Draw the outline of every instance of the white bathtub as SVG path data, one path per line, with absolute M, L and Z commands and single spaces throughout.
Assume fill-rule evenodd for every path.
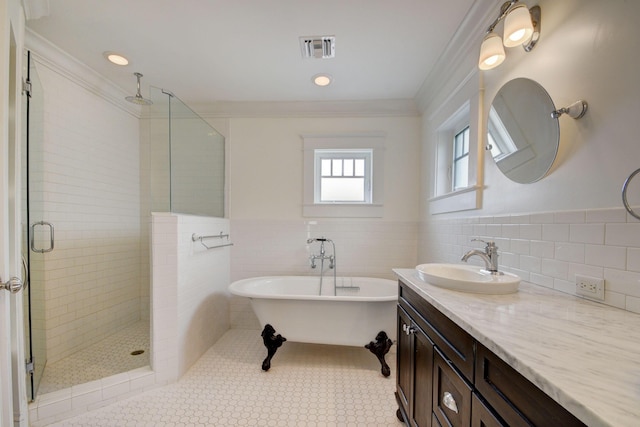
M 235 295 L 249 298 L 253 309 L 262 326 L 270 324 L 289 341 L 338 345 L 363 346 L 374 340 L 378 332 L 385 331 L 391 340 L 396 340 L 397 282 L 385 279 L 358 277 L 337 277 L 338 285 L 352 285 L 360 289 L 338 289 L 334 297 L 333 276 L 323 278 L 322 295 L 318 295 L 320 280 L 318 276 L 279 276 L 277 277 L 260 277 L 241 280 L 232 283 L 229 288 L 230 292 Z

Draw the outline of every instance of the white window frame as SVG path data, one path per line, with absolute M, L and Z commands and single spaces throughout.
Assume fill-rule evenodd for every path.
M 468 123 L 460 129 L 455 131 L 452 143 L 452 152 L 451 175 L 452 188 L 450 189 L 453 191 L 468 187 L 469 179 L 468 175 L 469 169 L 468 164 L 470 157 L 470 127 Z M 466 169 L 467 180 L 463 184 L 456 182 L 457 170 L 462 167 L 463 162 L 466 157 L 467 162 Z M 458 137 L 462 135 L 463 145 L 466 138 L 466 152 L 457 158 L 456 147 L 458 143 Z
M 372 165 L 373 149 L 314 149 L 314 204 L 328 203 L 333 204 L 339 203 L 358 204 L 372 204 Z M 359 201 L 346 201 L 328 200 L 324 201 L 321 199 L 322 187 L 322 179 L 327 177 L 322 175 L 321 161 L 326 159 L 338 160 L 355 159 L 361 159 L 365 161 L 363 180 L 363 200 Z M 349 179 L 349 177 L 341 177 L 345 179 Z
M 381 132 L 373 132 L 371 133 L 345 134 L 313 135 L 308 134 L 302 135 L 304 159 L 303 178 L 303 217 L 382 217 L 383 213 L 384 187 L 384 143 L 386 134 Z M 369 200 L 364 202 L 319 202 L 317 178 L 321 175 L 317 163 L 316 152 L 334 152 L 338 156 L 347 157 L 345 153 L 370 152 L 370 183 Z

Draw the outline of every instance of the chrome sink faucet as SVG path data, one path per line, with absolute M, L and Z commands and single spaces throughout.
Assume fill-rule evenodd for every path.
M 490 241 L 486 242 L 486 241 L 479 239 L 473 239 L 470 241 L 478 241 L 482 242 L 486 244 L 484 251 L 476 249 L 471 250 L 466 253 L 462 256 L 461 261 L 467 262 L 470 257 L 474 256 L 478 256 L 484 261 L 486 270 L 495 275 L 502 275 L 503 273 L 498 271 L 498 248 L 495 243 L 496 242 Z

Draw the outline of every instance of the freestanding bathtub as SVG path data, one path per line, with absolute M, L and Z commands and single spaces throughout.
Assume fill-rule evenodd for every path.
M 337 277 L 336 295 L 334 295 L 333 276 L 323 277 L 322 295 L 319 295 L 320 285 L 320 278 L 316 276 L 279 276 L 275 277 L 258 277 L 236 281 L 229 286 L 229 290 L 232 294 L 249 298 L 253 309 L 263 328 L 265 324 L 271 324 L 279 334 L 291 341 L 309 343 L 355 346 L 362 346 L 374 340 L 379 331 L 385 331 L 391 340 L 396 340 L 396 322 L 397 282 L 385 279 L 360 277 Z

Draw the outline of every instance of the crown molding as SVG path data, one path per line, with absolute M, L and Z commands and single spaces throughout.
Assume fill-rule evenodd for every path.
M 331 101 L 300 101 L 272 102 L 264 101 L 256 102 L 220 101 L 211 103 L 191 105 L 191 108 L 201 116 L 207 118 L 258 117 L 294 117 L 298 118 L 313 117 L 387 117 L 400 116 L 419 117 L 420 113 L 414 99 L 392 99 L 388 100 Z
M 440 56 L 438 61 L 425 80 L 416 97 L 416 102 L 421 113 L 432 107 L 431 104 L 447 96 L 445 92 L 451 92 L 451 82 L 460 81 L 467 82 L 477 71 L 477 56 L 481 42 L 488 26 L 495 18 L 504 0 L 475 0 L 452 38 Z
M 127 102 L 124 97 L 129 94 L 92 69 L 38 34 L 27 28 L 25 32 L 25 48 L 31 52 L 32 57 L 35 61 L 76 84 L 86 90 L 102 98 L 113 105 L 136 117 L 141 117 L 142 110 L 140 106 Z
M 24 0 L 22 1 L 26 19 L 29 20 L 37 19 L 48 16 L 50 13 L 50 9 L 49 0 Z

